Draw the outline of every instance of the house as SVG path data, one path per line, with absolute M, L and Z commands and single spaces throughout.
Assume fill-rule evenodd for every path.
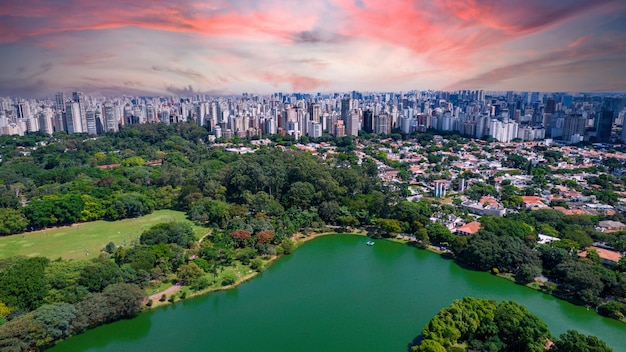
M 603 221 L 599 221 L 597 229 L 602 232 L 612 232 L 626 230 L 626 224 L 623 223 L 618 221 L 609 220 L 605 220 Z
M 622 257 L 622 255 L 618 252 L 598 247 L 592 246 L 585 250 L 578 253 L 578 256 L 582 258 L 587 256 L 588 250 L 595 250 L 598 254 L 600 258 L 602 263 L 608 265 L 613 265 L 617 264 Z
M 560 238 L 555 237 L 542 234 L 538 234 L 539 239 L 537 243 L 540 244 L 547 244 L 556 241 L 560 240 Z
M 456 232 L 458 235 L 463 236 L 468 236 L 476 234 L 480 229 L 481 228 L 481 224 L 479 222 L 473 221 L 458 228 Z
M 547 206 L 543 201 L 541 197 L 535 196 L 521 196 L 522 200 L 526 207 L 527 208 L 531 208 L 535 209 L 542 208 L 548 207 Z
M 583 210 L 574 208 L 575 209 L 567 209 L 563 207 L 559 206 L 555 206 L 551 208 L 558 211 L 559 211 L 565 215 L 584 215 L 588 214 L 584 211 Z
M 462 206 L 470 212 L 474 214 L 481 215 L 486 215 L 503 216 L 506 214 L 506 210 L 503 205 L 493 198 L 484 196 L 478 202 L 472 201 L 466 201 L 462 203 Z

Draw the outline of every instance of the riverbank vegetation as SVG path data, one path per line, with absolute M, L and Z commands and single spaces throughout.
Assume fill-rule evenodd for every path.
M 419 344 L 412 346 L 412 350 L 418 352 L 442 352 L 471 350 L 476 351 L 503 351 L 536 352 L 551 351 L 560 352 L 584 352 L 588 351 L 605 352 L 612 352 L 605 342 L 594 336 L 587 336 L 571 329 L 557 338 L 553 337 L 546 324 L 542 319 L 529 312 L 525 307 L 512 301 L 496 301 L 466 297 L 461 300 L 455 300 L 451 305 L 440 310 L 423 329 Z

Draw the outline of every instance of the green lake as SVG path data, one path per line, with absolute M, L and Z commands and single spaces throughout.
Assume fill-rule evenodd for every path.
M 365 245 L 369 238 L 349 235 L 334 235 L 319 238 L 304 244 L 291 255 L 276 262 L 264 273 L 237 288 L 204 296 L 161 308 L 134 318 L 102 326 L 58 344 L 50 351 L 187 351 L 326 351 L 406 351 L 409 343 L 421 333 L 423 326 L 443 307 L 464 296 L 501 300 L 514 300 L 545 320 L 554 334 L 558 335 L 570 329 L 598 336 L 617 352 L 626 350 L 626 325 L 600 316 L 594 312 L 486 273 L 466 270 L 434 253 L 380 240 L 373 246 Z

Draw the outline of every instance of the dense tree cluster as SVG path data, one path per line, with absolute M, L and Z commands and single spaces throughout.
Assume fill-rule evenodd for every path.
M 459 237 L 453 238 L 452 245 L 460 262 L 480 270 L 490 270 L 495 273 L 508 273 L 513 274 L 517 282 L 524 284 L 532 282 L 538 276 L 546 276 L 550 281 L 543 285 L 543 290 L 575 303 L 593 307 L 597 306 L 600 314 L 619 319 L 625 319 L 626 305 L 619 302 L 626 294 L 626 259 L 611 268 L 603 266 L 597 253 L 590 251 L 586 258 L 578 258 L 577 251 L 592 244 L 594 240 L 603 241 L 613 244 L 619 248 L 624 235 L 620 233 L 601 233 L 596 231 L 594 226 L 598 221 L 597 217 L 582 215 L 564 215 L 560 212 L 550 209 L 543 209 L 515 214 L 505 217 L 482 216 L 480 220 L 481 230 L 471 238 Z M 536 245 L 536 232 L 562 239 L 547 245 Z
M 0 261 L 0 314 L 2 321 L 0 328 L 0 349 L 8 351 L 24 351 L 49 347 L 58 340 L 104 323 L 134 316 L 141 310 L 146 296 L 145 292 L 137 283 L 137 272 L 129 267 L 119 267 L 113 262 L 107 259 L 97 259 L 93 261 L 50 261 L 45 258 L 36 257 L 32 258 L 11 258 Z M 142 283 L 147 285 L 147 278 Z
M 561 351 L 580 352 L 587 351 L 608 352 L 613 351 L 605 343 L 594 336 L 587 336 L 574 331 L 568 331 L 557 339 L 553 338 L 546 324 L 538 317 L 531 313 L 523 306 L 511 301 L 500 302 L 466 297 L 461 300 L 456 300 L 449 306 L 440 310 L 422 330 L 423 339 L 420 344 L 412 347 L 412 351 L 423 352 L 442 352 L 451 351 L 456 347 L 460 351 L 467 349 L 477 351 L 511 351 L 526 352 Z

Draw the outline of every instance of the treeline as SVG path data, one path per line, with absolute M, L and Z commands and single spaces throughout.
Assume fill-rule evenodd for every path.
M 512 275 L 519 284 L 531 284 L 538 276 L 545 276 L 550 280 L 542 284 L 540 288 L 546 292 L 580 305 L 598 307 L 598 313 L 623 321 L 626 316 L 626 305 L 620 302 L 626 297 L 626 258 L 610 268 L 603 265 L 598 254 L 592 250 L 585 258 L 579 258 L 578 251 L 590 245 L 595 241 L 602 241 L 613 245 L 619 249 L 624 249 L 624 233 L 601 233 L 595 230 L 594 226 L 598 221 L 597 217 L 584 215 L 564 215 L 560 212 L 548 209 L 513 214 L 506 217 L 484 216 L 480 218 L 481 228 L 477 234 L 467 237 L 447 235 L 440 227 L 435 238 L 427 237 L 430 241 L 442 243 L 441 239 L 451 246 L 459 263 L 470 267 L 499 274 Z M 561 239 L 549 244 L 537 245 L 538 232 Z
M 486 351 L 496 352 L 503 351 L 530 352 L 541 352 L 545 351 L 558 352 L 612 352 L 605 342 L 594 336 L 587 336 L 576 331 L 570 330 L 556 338 L 552 336 L 546 324 L 542 319 L 531 313 L 523 306 L 512 301 L 496 301 L 466 297 L 461 300 L 456 300 L 449 306 L 440 310 L 422 330 L 422 340 L 418 345 L 412 346 L 412 350 L 417 352 Z

